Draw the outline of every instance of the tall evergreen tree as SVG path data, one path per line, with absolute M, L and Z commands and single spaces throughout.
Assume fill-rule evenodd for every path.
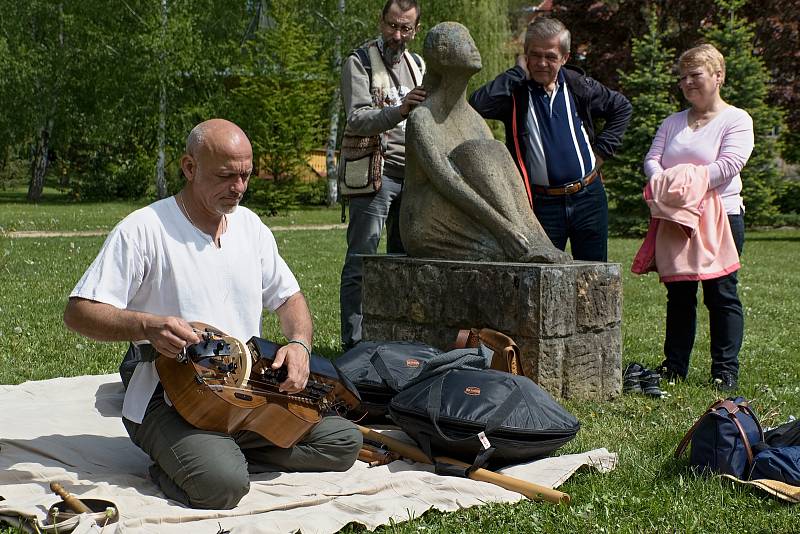
M 659 28 L 660 18 L 654 9 L 649 16 L 647 33 L 641 37 L 632 39 L 632 57 L 634 68 L 628 72 L 619 71 L 622 89 L 633 105 L 633 116 L 625 135 L 622 148 L 615 159 L 608 162 L 605 174 L 611 209 L 610 224 L 613 233 L 637 233 L 647 228 L 648 210 L 642 198 L 642 189 L 646 181 L 643 171 L 643 159 L 650 146 L 659 125 L 665 118 L 676 110 L 676 104 L 669 91 L 675 80 L 671 70 L 674 51 L 664 47 L 663 35 Z
M 704 32 L 704 36 L 721 51 L 726 61 L 726 74 L 721 93 L 724 100 L 747 111 L 753 119 L 755 134 L 755 147 L 751 157 L 741 173 L 748 224 L 768 224 L 774 221 L 777 211 L 775 201 L 780 175 L 777 163 L 778 148 L 776 135 L 782 123 L 783 112 L 767 104 L 767 96 L 769 77 L 763 59 L 754 53 L 753 45 L 755 38 L 752 24 L 748 22 L 739 14 L 746 0 L 717 0 L 721 19 Z

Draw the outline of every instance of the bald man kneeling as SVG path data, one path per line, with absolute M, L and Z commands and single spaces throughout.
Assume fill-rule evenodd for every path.
M 212 325 L 243 342 L 260 334 L 263 310 L 275 311 L 288 344 L 279 350 L 274 363 L 285 365 L 288 374 L 280 389 L 289 393 L 301 391 L 307 383 L 313 330 L 310 312 L 296 279 L 280 255 L 272 233 L 253 212 L 239 205 L 252 173 L 252 145 L 239 126 L 222 119 L 213 119 L 197 125 L 189 134 L 181 165 L 186 182 L 180 193 L 133 212 L 113 229 L 96 258 L 71 293 L 64 315 L 65 324 L 71 329 L 95 340 L 132 342 L 121 370 L 126 387 L 122 414 L 125 427 L 134 443 L 153 459 L 150 475 L 168 497 L 193 508 L 230 509 L 249 491 L 249 471 L 344 471 L 353 464 L 362 445 L 361 434 L 350 421 L 334 416 L 326 417 L 293 448 L 279 448 L 254 432 L 243 431 L 230 435 L 197 429 L 181 417 L 165 396 L 153 361 L 140 355 L 150 352 L 175 358 L 187 345 L 201 341 L 188 322 L 196 321 Z

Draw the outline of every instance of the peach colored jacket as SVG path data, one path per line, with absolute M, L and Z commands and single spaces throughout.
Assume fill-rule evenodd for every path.
M 642 274 L 652 271 L 657 271 L 662 282 L 693 281 L 718 278 L 740 269 L 740 263 L 724 206 L 717 191 L 709 188 L 709 173 L 705 166 L 680 164 L 653 175 L 644 189 L 644 197 L 650 209 L 651 221 L 645 240 L 633 261 L 632 272 Z

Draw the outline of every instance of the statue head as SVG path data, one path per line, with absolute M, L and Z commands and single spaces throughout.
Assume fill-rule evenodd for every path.
M 428 72 L 433 72 L 439 75 L 461 73 L 471 75 L 482 69 L 481 56 L 467 28 L 457 22 L 444 22 L 432 27 L 425 40 L 423 54 L 427 67 Z

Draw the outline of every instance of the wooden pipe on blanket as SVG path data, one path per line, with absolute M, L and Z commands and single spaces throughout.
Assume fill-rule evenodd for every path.
M 544 486 L 481 468 L 472 471 L 467 475 L 471 479 L 491 483 L 508 490 L 517 492 L 534 501 L 545 501 L 557 504 L 562 503 L 568 504 L 571 499 L 569 495 L 563 492 Z M 379 442 L 385 445 L 391 450 L 398 453 L 403 457 L 421 463 L 432 464 L 431 459 L 427 457 L 423 451 L 415 446 L 388 436 L 384 435 L 366 427 L 356 425 L 365 438 Z M 471 465 L 445 456 L 438 456 L 433 459 L 439 462 L 465 468 Z

